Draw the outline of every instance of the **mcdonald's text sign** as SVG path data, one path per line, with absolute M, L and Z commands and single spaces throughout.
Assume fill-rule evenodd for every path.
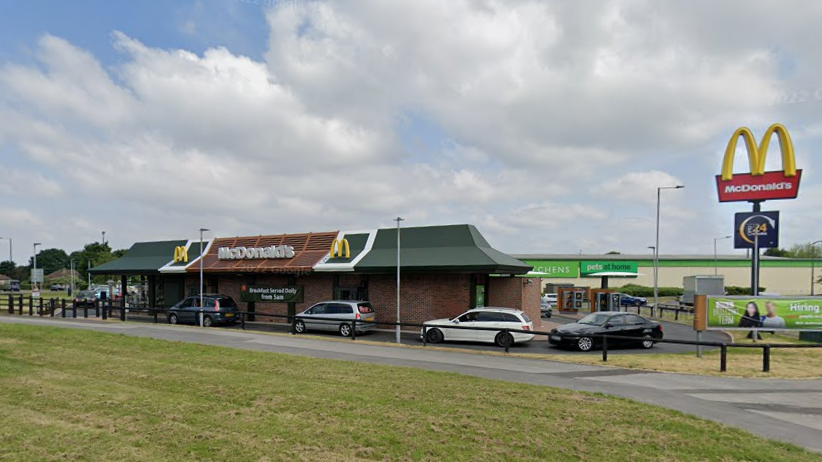
M 802 171 L 796 168 L 794 148 L 790 137 L 786 128 L 780 124 L 774 124 L 766 131 L 758 146 L 751 130 L 747 128 L 740 128 L 734 133 L 727 146 L 723 162 L 722 173 L 716 177 L 719 201 L 724 202 L 749 201 L 760 201 L 780 199 L 793 199 L 797 197 Z M 783 171 L 765 172 L 765 162 L 773 134 L 778 136 L 782 157 Z M 744 140 L 751 172 L 744 174 L 733 173 L 734 157 L 738 141 L 740 137 Z

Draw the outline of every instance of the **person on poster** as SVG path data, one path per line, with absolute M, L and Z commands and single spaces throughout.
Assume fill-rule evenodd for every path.
M 766 311 L 766 315 L 762 317 L 761 327 L 765 328 L 774 329 L 782 329 L 786 328 L 786 323 L 784 319 L 776 314 L 776 307 L 773 301 L 768 301 L 765 305 Z
M 761 318 L 758 306 L 755 302 L 751 301 L 746 304 L 746 308 L 738 323 L 738 327 L 743 328 L 751 328 L 755 329 L 760 327 L 761 323 Z M 756 332 L 756 338 L 760 340 L 759 334 L 755 330 L 751 330 L 746 338 L 754 338 L 754 333 Z

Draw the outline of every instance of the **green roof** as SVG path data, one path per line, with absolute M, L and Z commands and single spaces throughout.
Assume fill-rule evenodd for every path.
M 126 253 L 123 257 L 92 268 L 89 272 L 93 274 L 110 275 L 125 275 L 158 274 L 158 270 L 172 261 L 174 256 L 174 248 L 187 245 L 187 240 L 175 240 L 173 241 L 163 241 L 135 243 Z
M 403 228 L 401 232 L 401 268 L 405 271 L 481 272 L 499 274 L 524 274 L 531 270 L 531 266 L 494 249 L 489 244 L 473 225 L 438 226 Z M 354 267 L 356 272 L 387 272 L 396 270 L 397 262 L 397 230 L 393 228 L 378 230 L 372 248 Z

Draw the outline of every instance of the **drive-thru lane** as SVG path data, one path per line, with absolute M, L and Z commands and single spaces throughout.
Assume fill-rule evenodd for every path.
M 283 353 L 322 358 L 414 367 L 422 369 L 453 372 L 492 379 L 611 394 L 677 410 L 746 429 L 761 436 L 794 443 L 822 453 L 822 408 L 816 399 L 822 389 L 822 380 L 749 379 L 646 372 L 604 367 L 500 356 L 478 355 L 458 351 L 400 348 L 355 342 L 333 342 L 298 336 L 272 335 L 256 332 L 141 323 L 101 322 L 97 320 L 45 319 L 14 316 L 0 316 L 0 322 L 64 327 L 109 332 L 141 337 L 270 352 Z

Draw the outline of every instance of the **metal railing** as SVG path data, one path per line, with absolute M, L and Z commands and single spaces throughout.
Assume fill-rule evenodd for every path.
M 602 361 L 607 363 L 609 354 L 609 341 L 621 341 L 662 343 L 714 347 L 720 350 L 719 372 L 727 372 L 728 348 L 762 348 L 762 372 L 770 372 L 771 352 L 775 349 L 822 349 L 822 344 L 781 344 L 720 342 L 662 339 L 647 337 L 634 337 L 606 334 L 565 334 L 557 332 L 489 327 L 463 326 L 456 323 L 445 326 L 404 322 L 370 321 L 317 316 L 305 317 L 241 311 L 224 311 L 204 309 L 190 311 L 195 315 L 195 325 L 203 326 L 207 316 L 232 313 L 237 317 L 241 329 L 245 331 L 249 316 L 286 320 L 292 334 L 297 334 L 297 322 L 306 320 L 327 322 L 350 326 L 350 339 L 356 341 L 358 326 L 386 326 L 419 329 L 423 347 L 429 343 L 428 332 L 434 329 L 448 329 L 497 332 L 501 339 L 500 344 L 507 354 L 514 343 L 514 334 L 577 339 L 584 337 L 599 341 L 602 351 Z M 92 307 L 85 305 L 82 309 L 82 317 L 87 319 L 92 308 L 95 317 L 100 317 L 104 320 L 118 318 L 123 322 L 128 321 L 129 315 L 144 313 L 156 323 L 160 322 L 160 314 L 165 313 L 164 317 L 166 321 L 171 313 L 179 313 L 181 310 L 170 308 L 148 308 L 130 307 L 122 300 L 97 301 Z M 16 305 L 9 295 L 8 313 L 24 315 L 24 301 L 28 301 L 28 315 L 32 317 L 36 311 L 41 317 L 47 315 L 54 318 L 56 306 L 60 306 L 62 318 L 70 309 L 74 318 L 78 318 L 78 307 L 63 300 L 52 299 L 47 302 L 40 298 L 39 305 L 30 298 L 19 296 Z M 118 316 L 112 316 L 116 311 Z

